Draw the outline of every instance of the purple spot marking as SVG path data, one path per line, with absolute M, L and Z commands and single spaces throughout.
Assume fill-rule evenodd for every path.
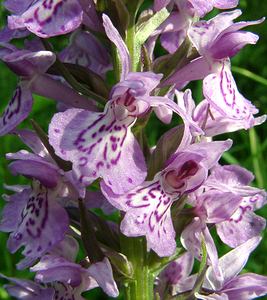
M 31 238 L 36 239 L 40 237 L 43 229 L 44 229 L 48 219 L 48 206 L 47 191 L 43 195 L 40 193 L 35 196 L 30 197 L 25 208 L 24 209 L 21 214 L 21 220 L 19 224 L 19 227 L 25 221 L 26 231 Z M 40 215 L 40 211 L 41 213 L 41 217 L 39 217 Z
M 88 163 L 88 158 L 86 157 L 80 157 L 79 160 L 80 161 L 79 166 L 83 167 L 84 166 Z
M 107 159 L 107 143 L 106 143 L 104 148 L 103 157 L 106 162 Z
M 9 102 L 8 106 L 3 115 L 2 119 L 3 125 L 6 125 L 7 121 L 11 119 L 12 118 L 14 114 L 18 114 L 20 110 L 21 106 L 21 98 L 22 94 L 21 89 L 20 87 L 17 87 L 11 101 Z M 12 110 L 11 108 L 14 104 L 15 106 Z
M 111 159 L 111 164 L 116 165 L 117 164 L 119 160 L 121 155 L 121 151 L 120 151 L 115 159 Z
M 99 161 L 96 165 L 97 170 L 99 170 L 99 168 L 104 166 L 104 163 L 101 161 Z

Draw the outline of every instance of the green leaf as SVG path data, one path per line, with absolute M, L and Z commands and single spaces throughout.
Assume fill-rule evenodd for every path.
M 134 39 L 134 44 L 132 45 L 135 49 L 129 49 L 131 54 L 131 52 L 133 52 L 132 63 L 133 71 L 137 70 L 140 65 L 141 50 L 142 46 L 154 31 L 166 20 L 169 15 L 170 14 L 166 8 L 164 8 L 158 12 L 145 22 L 140 25 L 135 33 L 132 32 L 132 30 L 135 30 L 132 24 L 130 25 L 132 26 L 128 31 L 129 37 L 127 38 L 129 42 L 130 39 Z M 129 46 L 129 43 L 126 44 Z
M 94 92 L 99 95 L 103 97 L 108 98 L 109 94 L 109 89 L 106 84 L 105 82 L 99 75 L 85 67 L 82 66 L 69 63 L 62 63 L 65 67 L 74 78 L 79 82 L 86 85 Z M 53 66 L 49 68 L 48 73 L 54 75 L 58 75 L 60 76 L 61 74 L 60 70 L 54 65 Z
M 98 243 L 90 216 L 83 202 L 83 199 L 79 199 L 80 220 L 81 226 L 81 236 L 84 248 L 85 248 L 86 252 L 91 263 L 96 263 L 94 262 L 102 261 L 104 257 L 104 255 Z
M 73 89 L 82 94 L 86 96 L 92 100 L 95 100 L 100 106 L 104 106 L 106 103 L 106 99 L 90 90 L 86 85 L 82 84 L 78 81 L 76 79 L 69 71 L 66 67 L 64 63 L 62 63 L 58 57 L 57 58 L 53 66 L 53 67 L 57 69 L 59 73 L 70 85 Z M 42 39 L 42 42 L 46 50 L 53 52 L 53 48 L 47 39 Z
M 192 299 L 189 297 L 192 297 L 197 293 L 199 292 L 202 286 L 205 276 L 207 268 L 207 251 L 204 237 L 202 234 L 201 245 L 202 255 L 202 259 L 200 265 L 198 273 L 198 277 L 188 299 Z
M 170 14 L 166 8 L 163 8 L 163 9 L 156 13 L 150 18 L 145 22 L 141 24 L 137 30 L 135 38 L 136 43 L 140 45 L 143 45 L 146 41 L 157 28 L 167 19 Z

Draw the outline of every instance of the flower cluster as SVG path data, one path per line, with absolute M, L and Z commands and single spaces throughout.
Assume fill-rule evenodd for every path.
M 12 175 L 21 175 L 29 179 L 29 185 L 5 186 L 10 192 L 2 197 L 6 202 L 0 221 L 0 230 L 10 233 L 7 244 L 8 251 L 14 253 L 23 247 L 23 259 L 16 265 L 19 270 L 27 268 L 36 275 L 33 281 L 8 277 L 0 273 L 1 278 L 10 281 L 5 287 L 14 298 L 31 300 L 84 299 L 83 292 L 99 287 L 110 297 L 119 296 L 119 287 L 124 287 L 126 299 L 169 299 L 176 296 L 180 299 L 252 299 L 267 294 L 267 277 L 251 273 L 239 274 L 251 253 L 259 244 L 266 220 L 253 212 L 266 204 L 266 191 L 250 185 L 254 178 L 251 172 L 238 165 L 220 165 L 219 160 L 232 145 L 232 140 L 217 140 L 218 135 L 252 127 L 265 122 L 266 116 L 256 116 L 258 109 L 239 92 L 231 72 L 230 59 L 248 44 L 256 44 L 258 36 L 242 29 L 265 21 L 233 22 L 242 13 L 239 9 L 229 11 L 238 5 L 238 0 L 155 0 L 149 9 L 141 11 L 142 0 L 109 1 L 77 0 L 6 0 L 3 5 L 10 12 L 6 26 L 0 33 L 0 58 L 19 78 L 17 87 L 0 120 L 0 135 L 12 134 L 17 136 L 29 149 L 6 154 Z M 49 124 L 48 134 L 33 120 L 33 131 L 19 126 L 31 112 L 34 100 L 33 93 L 57 101 L 57 110 Z M 147 125 L 155 122 L 173 125 L 158 140 L 155 145 L 149 144 Z M 203 80 L 203 100 L 196 104 L 186 84 L 196 80 Z M 57 53 L 49 37 L 63 35 L 70 42 Z M 220 258 L 214 240 L 215 236 L 232 249 Z M 225 10 L 208 21 L 202 18 L 214 8 Z M 23 48 L 16 47 L 13 41 L 24 38 Z M 156 55 L 155 44 L 161 49 L 162 56 Z M 199 271 L 191 275 L 194 264 L 196 269 L 200 263 Z M 104 216 L 113 214 L 112 221 Z

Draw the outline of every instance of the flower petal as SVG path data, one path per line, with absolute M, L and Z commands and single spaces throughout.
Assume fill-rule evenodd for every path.
M 6 26 L 1 30 L 0 31 L 0 42 L 3 43 L 7 43 L 14 39 L 21 38 L 23 38 L 29 35 L 29 31 L 27 30 L 22 29 L 12 30 Z
M 173 254 L 176 248 L 175 233 L 172 223 L 170 212 L 170 207 L 172 203 L 172 196 L 165 193 L 157 177 L 151 182 L 146 182 L 142 185 L 132 190 L 127 194 L 120 196 L 114 194 L 108 187 L 103 184 L 101 187 L 104 194 L 111 203 L 114 206 L 126 212 L 126 214 L 121 224 L 121 232 L 127 236 L 140 236 L 145 235 L 147 240 L 147 247 L 152 249 L 160 256 L 169 256 Z
M 103 23 L 105 30 L 106 33 L 109 39 L 114 43 L 117 48 L 120 57 L 121 67 L 121 81 L 125 79 L 127 74 L 130 72 L 131 68 L 131 62 L 129 52 L 122 38 L 117 30 L 112 23 L 110 19 L 107 15 L 103 14 Z
M 194 112 L 193 118 L 196 123 L 204 125 L 203 131 L 205 132 L 205 137 L 212 137 L 220 134 L 237 131 L 243 129 L 247 128 L 247 124 L 246 120 L 238 120 L 230 118 L 224 115 L 219 111 L 213 107 L 212 108 L 206 100 L 202 100 L 196 108 Z M 266 115 L 262 115 L 253 119 L 251 123 L 251 127 L 259 125 L 266 121 Z
M 190 39 L 200 54 L 204 55 L 208 52 L 211 45 L 214 42 L 218 35 L 233 24 L 233 20 L 243 13 L 239 10 L 233 10 L 235 11 L 225 12 L 221 13 L 212 19 L 207 21 L 204 20 L 194 23 L 194 25 L 189 28 L 188 33 Z
M 203 91 L 204 95 L 211 106 L 215 107 L 223 115 L 236 120 L 242 120 L 246 121 L 245 129 L 250 128 L 254 124 L 253 119 L 253 114 L 256 114 L 258 111 L 254 105 L 240 94 L 238 90 L 235 82 L 230 70 L 230 64 L 228 60 L 220 62 L 221 65 L 217 73 L 211 74 L 204 79 L 203 84 Z
M 66 48 L 60 53 L 60 57 L 63 62 L 77 64 L 88 68 L 98 74 L 102 76 L 106 73 L 107 70 L 111 69 L 110 57 L 108 52 L 106 48 L 100 43 L 98 39 L 96 39 L 94 35 L 89 32 L 81 31 L 79 30 L 74 32 L 70 39 L 70 45 Z
M 15 91 L 11 100 L 9 103 L 0 119 L 0 136 L 4 135 L 10 132 L 25 119 L 27 118 L 27 117 L 31 111 L 33 102 L 32 94 L 31 93 L 28 89 L 21 86 L 18 86 Z
M 0 273 L 0 277 L 5 279 L 11 281 L 12 285 L 10 284 L 4 286 L 4 287 L 12 297 L 15 297 L 16 299 L 27 300 L 40 300 L 38 299 L 47 300 L 53 300 L 55 292 L 53 288 L 44 288 L 40 285 L 32 281 L 28 280 L 15 278 L 4 276 L 4 275 Z
M 3 198 L 8 202 L 5 206 L 2 212 L 2 216 L 0 224 L 0 230 L 6 232 L 10 232 L 15 231 L 17 227 L 17 223 L 21 216 L 21 212 L 24 208 L 29 198 L 31 193 L 31 189 L 29 188 L 24 188 L 19 192 L 10 196 Z
M 83 16 L 83 12 L 79 3 L 75 0 L 54 0 L 49 2 L 48 4 L 46 0 L 39 0 L 31 5 L 25 12 L 20 15 L 9 16 L 8 21 L 9 27 L 12 29 L 22 28 L 26 27 L 30 31 L 36 35 L 40 37 L 45 38 L 58 35 L 65 34 L 74 30 L 81 24 Z
M 33 131 L 26 129 L 18 129 L 14 131 L 15 134 L 19 136 L 19 137 L 22 141 L 25 144 L 30 148 L 31 148 L 34 153 L 38 155 L 47 159 L 50 157 L 48 153 L 48 152 L 39 138 L 34 131 Z
M 4 3 L 5 8 L 10 11 L 15 13 L 18 14 L 22 13 L 27 10 L 27 8 L 31 5 L 34 0 L 6 0 Z
M 251 273 L 247 273 L 239 276 L 230 281 L 224 288 L 224 292 L 228 295 L 229 299 L 245 299 L 247 300 L 254 299 L 267 294 L 267 277 L 256 274 Z
M 187 279 L 191 272 L 193 267 L 194 261 L 194 257 L 190 252 L 186 252 L 183 254 L 177 259 L 169 264 L 160 275 L 160 277 L 162 277 L 166 278 L 167 282 L 173 285 L 176 285 L 176 288 L 182 280 Z M 180 291 L 178 292 L 182 292 L 184 291 Z
M 22 246 L 26 246 L 22 253 L 27 257 L 32 259 L 36 259 L 42 255 L 64 238 L 64 235 L 68 228 L 68 223 L 69 223 L 67 214 L 63 208 L 55 201 L 53 193 L 45 188 L 38 188 L 37 185 L 30 195 L 28 199 L 25 197 L 24 202 L 24 206 L 21 211 L 20 217 L 15 220 L 16 224 L 16 228 L 10 235 L 8 241 L 8 248 L 13 253 Z M 11 199 L 7 206 L 12 206 L 16 205 L 15 199 Z
M 171 0 L 154 0 L 154 10 L 157 11 L 158 11 L 167 6 Z
M 82 268 L 79 264 L 72 263 L 60 256 L 54 255 L 44 255 L 41 259 L 36 265 L 30 268 L 30 271 L 36 272 L 35 280 L 43 283 L 47 283 L 57 281 L 69 284 L 73 287 L 77 287 L 81 284 L 82 280 L 81 276 Z
M 250 211 L 246 211 L 246 209 L 240 207 L 238 211 L 228 220 L 218 224 L 216 224 L 217 232 L 223 242 L 233 248 L 238 246 L 250 239 L 259 235 L 263 231 L 266 226 L 266 220 L 262 217 L 258 216 L 254 213 Z
M 62 113 L 59 113 L 54 116 L 49 127 L 49 140 L 55 149 L 56 153 L 64 159 L 69 160 L 73 162 L 73 169 L 81 185 L 87 185 L 99 177 L 102 177 L 106 184 L 117 194 L 123 194 L 141 183 L 146 178 L 146 168 L 143 155 L 139 146 L 133 135 L 129 129 L 128 119 L 119 121 L 110 107 L 106 113 L 92 113 L 88 111 L 76 109 L 70 109 Z
M 50 252 L 50 253 L 63 257 L 68 260 L 68 261 L 73 262 L 75 261 L 78 254 L 79 248 L 79 244 L 76 239 L 69 235 L 66 235 L 63 240 L 54 247 L 53 248 Z
M 115 281 L 113 277 L 113 274 L 111 265 L 108 259 L 105 257 L 103 261 L 92 264 L 87 270 L 88 274 L 94 278 L 106 294 L 112 297 L 118 297 L 119 293 L 116 282 Z
M 212 190 L 205 193 L 199 197 L 198 202 L 203 202 L 203 207 L 200 209 L 206 211 L 204 212 L 206 219 L 206 223 L 218 223 L 229 219 L 238 208 L 240 203 L 241 203 L 242 199 L 241 197 L 230 192 L 226 192 L 224 193 Z
M 213 0 L 214 4 L 213 5 L 217 8 L 222 9 L 226 9 L 233 8 L 237 6 L 239 1 L 237 0 Z
M 203 160 L 200 162 L 208 169 L 209 169 L 216 165 L 222 154 L 229 149 L 232 145 L 232 140 L 229 139 L 224 141 L 203 142 L 193 144 L 184 149 L 180 149 L 180 151 L 183 151 L 188 150 L 188 152 L 194 152 L 203 157 Z
M 31 77 L 36 76 L 37 72 L 39 74 L 44 73 L 48 70 L 51 65 L 53 65 L 56 59 L 56 55 L 50 51 L 40 51 L 34 52 L 27 50 L 17 50 L 3 57 L 4 62 L 11 68 L 13 72 L 20 76 Z
M 218 279 L 214 272 L 213 267 L 209 267 L 206 274 L 207 279 L 213 288 L 215 290 L 219 290 L 228 282 L 236 276 L 242 270 L 248 259 L 251 253 L 258 245 L 262 237 L 254 237 L 236 248 L 232 250 L 219 259 L 219 266 L 223 273 L 223 282 Z M 204 285 L 205 287 L 205 282 Z
M 48 163 L 35 161 L 33 160 L 18 160 L 9 164 L 9 168 L 12 174 L 14 175 L 21 174 L 27 177 L 33 178 L 38 180 L 45 186 L 49 188 L 53 188 L 56 187 L 59 181 L 60 175 L 57 169 L 54 165 L 50 166 L 49 167 Z
M 219 42 L 214 44 L 209 50 L 213 58 L 218 59 L 222 59 L 226 57 L 232 57 L 238 53 L 242 48 L 248 44 L 256 44 L 259 38 L 259 36 L 250 32 L 240 31 L 236 31 L 238 32 L 232 32 L 225 34 L 220 38 Z

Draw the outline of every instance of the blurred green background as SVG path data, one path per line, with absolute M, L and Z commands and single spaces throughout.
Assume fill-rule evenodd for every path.
M 232 61 L 233 73 L 240 91 L 243 95 L 254 103 L 259 109 L 261 114 L 267 113 L 267 27 L 266 22 L 260 25 L 248 28 L 248 30 L 259 34 L 260 38 L 258 42 L 255 46 L 246 46 Z M 256 175 L 255 186 L 267 189 L 267 139 L 265 138 L 267 130 L 267 123 L 248 131 L 243 131 L 226 135 L 234 140 L 234 144 L 231 150 L 223 158 L 223 163 L 231 163 L 238 164 L 252 171 Z M 3 194 L 3 183 L 11 184 L 26 183 L 26 180 L 22 177 L 18 176 L 14 178 L 10 174 L 7 169 L 7 163 L 4 157 L 7 152 L 15 152 L 25 147 L 16 137 L 10 136 L 0 138 L 0 195 Z M 0 232 L 0 250 L 2 254 L 0 257 L 0 272 L 8 276 L 26 278 L 31 278 L 33 275 L 26 271 L 16 271 L 15 264 L 21 259 L 20 254 L 10 255 L 6 248 L 7 235 Z M 17 78 L 4 64 L 0 62 L 0 109 L 1 113 L 8 102 L 17 83 Z M 43 128 L 47 129 L 48 123 L 52 116 L 55 110 L 55 103 L 50 100 L 35 96 L 35 103 L 30 117 L 36 119 Z M 267 237 L 265 231 L 265 237 L 259 247 L 255 250 L 246 266 L 245 271 L 253 272 L 267 275 L 267 262 L 266 258 L 267 248 Z M 260 0 L 248 1 L 250 0 L 241 0 L 239 7 L 243 10 L 243 15 L 238 19 L 247 20 L 255 20 L 267 15 L 267 2 Z M 192 85 L 194 98 L 198 100 L 202 99 L 201 83 L 196 83 Z M 86 294 L 88 299 L 107 299 L 99 290 L 95 290 Z M 0 281 L 0 300 L 11 299 L 2 287 L 4 281 Z M 6 15 L 0 3 L 0 28 L 6 23 Z M 157 131 L 154 129 L 149 138 L 151 142 L 158 137 Z M 267 219 L 267 207 L 257 212 Z M 31 128 L 29 121 L 25 120 L 22 126 Z M 220 245 L 219 252 L 222 253 L 225 251 L 225 246 Z M 0 203 L 0 211 L 4 204 L 4 202 L 1 198 Z M 157 128 L 157 124 L 153 124 L 153 128 Z

